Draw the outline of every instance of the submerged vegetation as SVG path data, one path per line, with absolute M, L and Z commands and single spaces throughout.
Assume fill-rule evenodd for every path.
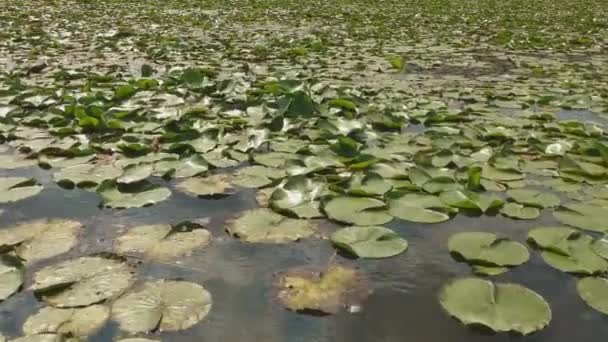
M 214 247 L 232 243 L 245 252 L 257 247 L 277 251 L 307 243 L 332 251 L 330 257 L 307 257 L 311 264 L 292 265 L 287 256 L 271 276 L 259 281 L 275 298 L 270 305 L 287 307 L 293 315 L 343 315 L 359 313 L 381 285 L 368 268 L 399 257 L 399 263 L 424 267 L 408 258 L 420 248 L 420 237 L 461 217 L 497 223 L 483 230 L 477 225 L 447 232 L 437 253 L 454 256 L 441 262 L 462 262 L 472 269 L 449 273 L 428 303 L 465 324 L 524 335 L 551 328 L 551 303 L 534 290 L 506 279 L 540 256 L 546 264 L 536 266 L 535 272 L 564 271 L 564 282 L 576 282 L 581 300 L 597 315 L 608 313 L 608 245 L 602 234 L 608 233 L 608 22 L 604 1 L 386 0 L 373 1 L 217 0 L 25 0 L 0 4 L 0 309 L 15 298 L 35 297 L 36 309 L 27 317 L 9 317 L 18 331 L 1 331 L 16 341 L 54 341 L 101 336 L 109 340 L 132 337 L 173 340 L 166 332 L 190 329 L 211 317 L 233 294 L 217 294 L 203 284 L 165 271 L 153 275 L 144 270 L 158 266 L 210 265 Z M 83 223 L 73 207 L 74 217 L 29 217 L 16 211 L 40 198 L 60 202 L 69 196 L 96 196 L 99 210 L 118 217 L 121 212 L 149 213 L 177 197 L 200 208 L 239 195 L 256 204 L 230 213 L 230 217 L 176 217 L 169 212 L 164 223 L 125 222 L 120 228 Z M 523 235 L 512 231 L 511 226 L 525 227 Z M 220 221 L 221 230 L 208 224 Z

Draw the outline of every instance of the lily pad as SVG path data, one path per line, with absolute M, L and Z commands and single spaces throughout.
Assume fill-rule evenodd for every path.
M 507 332 L 514 331 L 526 335 L 542 329 L 548 325 L 552 317 L 551 309 L 545 300 L 537 293 L 520 285 L 505 283 L 495 284 L 489 281 L 476 278 L 463 278 L 454 281 L 444 287 L 441 292 L 439 298 L 441 304 L 448 314 L 456 318 L 466 325 L 482 325 L 496 332 Z
M 79 222 L 69 220 L 54 219 L 50 220 L 40 220 L 19 224 L 15 226 L 4 228 L 0 230 L 0 249 L 12 249 L 18 257 L 30 263 L 56 256 L 65 253 L 75 246 L 82 226 Z
M 87 336 L 93 334 L 101 329 L 110 316 L 110 310 L 107 306 L 101 305 L 94 305 L 84 308 L 72 308 L 62 309 L 50 307 L 43 308 L 35 314 L 27 319 L 23 326 L 23 332 L 27 335 L 54 333 L 62 335 L 77 336 Z
M 98 303 L 104 300 L 118 296 L 128 288 L 134 280 L 134 275 L 132 270 L 123 259 L 107 256 L 87 256 L 66 261 L 56 265 L 48 266 L 38 271 L 34 276 L 33 283 L 31 287 L 38 296 L 47 303 L 55 307 L 62 308 L 80 307 Z
M 580 279 L 577 284 L 577 290 L 582 299 L 592 308 L 604 314 L 608 315 L 608 280 L 600 277 L 585 277 L 587 278 Z
M 102 164 L 98 165 L 92 164 L 82 164 L 64 168 L 54 174 L 54 180 L 59 184 L 66 187 L 71 187 L 76 186 L 86 188 L 96 186 L 107 180 L 115 179 L 123 174 L 123 170 L 111 164 Z
M 292 176 L 276 188 L 271 195 L 269 202 L 271 207 L 276 211 L 300 218 L 315 218 L 323 216 L 319 208 L 320 205 L 319 198 L 325 187 L 324 182 L 313 180 L 304 176 Z
M 608 271 L 608 261 L 600 257 L 592 248 L 593 239 L 589 236 L 572 229 L 563 227 L 539 227 L 530 231 L 528 235 L 528 240 L 542 250 L 541 256 L 549 265 L 564 272 L 590 275 L 602 273 Z
M 359 306 L 367 297 L 369 293 L 364 276 L 353 269 L 333 264 L 321 272 L 315 270 L 299 269 L 286 272 L 278 277 L 276 284 L 278 291 L 278 298 L 288 310 L 299 312 L 319 312 L 327 314 L 335 314 L 352 306 Z
M 132 228 L 125 234 L 117 238 L 115 245 L 116 252 L 121 253 L 135 253 L 142 254 L 149 259 L 165 261 L 189 254 L 195 249 L 199 248 L 203 248 L 209 244 L 211 240 L 211 233 L 205 229 L 184 225 L 173 227 L 170 225 L 147 225 Z
M 194 155 L 185 159 L 175 160 L 163 160 L 157 161 L 154 165 L 154 174 L 158 176 L 166 177 L 170 176 L 176 178 L 189 178 L 205 172 L 209 169 L 208 163 L 205 159 L 198 155 Z
M 464 232 L 453 235 L 448 242 L 448 247 L 451 253 L 455 254 L 469 263 L 474 265 L 491 266 L 517 266 L 526 262 L 529 258 L 529 252 L 525 246 L 517 242 L 506 239 L 498 238 L 494 233 L 476 232 Z
M 261 208 L 258 209 L 248 210 L 235 219 L 230 221 L 227 226 L 227 230 L 230 234 L 235 236 L 246 242 L 259 243 L 285 243 L 312 236 L 315 232 L 313 224 L 306 220 L 291 219 L 276 213 L 269 209 Z
M 156 186 L 149 184 L 142 184 L 133 189 L 133 188 L 122 191 L 120 187 L 114 182 L 106 182 L 97 189 L 98 194 L 103 198 L 103 206 L 118 209 L 135 208 L 149 206 L 165 200 L 171 196 L 171 191 L 167 188 Z
M 390 222 L 393 218 L 385 209 L 385 203 L 377 199 L 362 197 L 335 197 L 327 202 L 324 207 L 324 211 L 330 219 L 341 222 L 361 226 L 381 225 Z
M 506 204 L 501 208 L 500 212 L 504 215 L 510 217 L 519 219 L 530 220 L 538 218 L 540 215 L 540 210 L 535 207 L 526 206 L 516 203 L 511 202 Z
M 553 213 L 554 217 L 561 223 L 587 230 L 599 232 L 608 232 L 608 209 L 606 208 L 588 203 L 572 203 L 570 204 L 564 204 Z
M 126 184 L 136 183 L 144 180 L 149 177 L 153 174 L 154 168 L 152 164 L 141 164 L 137 165 L 132 165 L 125 168 L 121 176 L 116 179 L 117 183 Z
M 485 213 L 489 210 L 498 208 L 503 205 L 503 201 L 497 196 L 493 194 L 489 194 L 458 191 L 449 191 L 440 193 L 440 198 L 442 202 L 450 206 L 461 209 L 465 209 L 478 210 Z
M 43 186 L 37 184 L 36 180 L 20 177 L 0 177 L 0 203 L 10 203 L 15 202 L 37 195 L 43 190 Z
M 270 184 L 275 180 L 285 177 L 286 175 L 285 171 L 280 169 L 272 168 L 256 165 L 252 166 L 246 167 L 237 170 L 234 174 L 233 184 L 248 188 L 257 188 L 264 187 Z
M 362 227 L 354 226 L 353 227 L 343 228 L 332 234 L 331 239 L 332 243 L 341 249 L 353 255 L 364 258 L 382 258 L 391 257 L 403 253 L 408 247 L 408 242 L 390 229 L 378 226 L 366 226 Z
M 10 255 L 4 255 L 0 255 L 0 302 L 6 299 L 19 290 L 24 280 L 25 272 L 21 263 L 18 259 Z
M 389 213 L 394 216 L 403 220 L 421 223 L 437 223 L 449 220 L 450 218 L 449 213 L 450 209 L 445 207 L 447 206 L 436 196 L 419 194 L 404 194 L 406 195 L 396 198 L 390 199 L 388 203 L 389 205 Z
M 11 170 L 21 168 L 29 167 L 37 165 L 37 159 L 27 159 L 22 156 L 18 155 L 14 155 L 0 154 L 0 169 L 7 169 Z
M 112 319 L 117 322 L 122 330 L 132 333 L 156 331 L 175 331 L 189 328 L 205 318 L 211 310 L 212 304 L 212 298 L 209 292 L 203 287 L 197 284 L 181 281 L 160 280 L 147 282 L 131 292 L 124 295 L 114 302 L 112 309 Z
M 182 181 L 176 185 L 176 188 L 181 191 L 196 196 L 216 196 L 229 194 L 232 189 L 232 186 L 230 182 L 231 176 L 226 174 L 218 174 L 205 177 L 195 177 Z
M 538 191 L 526 189 L 513 189 L 507 191 L 507 195 L 516 202 L 523 205 L 528 206 L 542 208 L 546 208 L 555 207 L 559 205 L 560 201 L 559 197 L 553 194 L 549 193 L 542 193 Z

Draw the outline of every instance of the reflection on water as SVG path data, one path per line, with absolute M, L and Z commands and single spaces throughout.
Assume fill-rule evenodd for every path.
M 471 275 L 467 265 L 452 260 L 445 245 L 450 235 L 462 231 L 492 231 L 523 242 L 529 229 L 540 224 L 555 224 L 550 215 L 533 222 L 486 216 L 476 217 L 459 216 L 445 223 L 433 225 L 414 224 L 396 220 L 388 225 L 407 239 L 410 244 L 409 251 L 396 257 L 382 260 L 347 260 L 340 256 L 335 257 L 341 262 L 352 263 L 368 274 L 373 291 L 360 314 L 317 317 L 296 314 L 283 309 L 273 297 L 272 281 L 276 273 L 293 266 L 325 264 L 335 252 L 327 240 L 319 239 L 284 245 L 245 244 L 226 235 L 223 227 L 225 220 L 240 211 L 256 206 L 254 191 L 244 190 L 225 198 L 213 200 L 195 199 L 174 191 L 171 199 L 149 208 L 116 211 L 98 208 L 98 195 L 81 190 L 63 190 L 53 183 L 49 171 L 33 168 L 19 171 L 18 175 L 36 177 L 46 188 L 40 195 L 15 204 L 1 206 L 6 211 L 0 218 L 0 227 L 27 219 L 46 217 L 78 218 L 87 226 L 79 247 L 65 255 L 39 264 L 28 270 L 27 288 L 35 269 L 62 259 L 111 249 L 113 238 L 120 229 L 144 223 L 175 223 L 185 220 L 210 218 L 209 228 L 215 238 L 211 246 L 173 264 L 145 263 L 139 266 L 139 278 L 178 278 L 202 284 L 212 293 L 214 302 L 212 311 L 205 321 L 185 331 L 152 335 L 167 341 L 246 342 L 252 341 L 275 342 L 435 342 L 497 342 L 518 340 L 522 338 L 506 334 L 493 335 L 468 329 L 444 314 L 437 300 L 438 290 L 452 278 Z M 540 293 L 551 305 L 554 317 L 549 327 L 525 339 L 526 341 L 577 342 L 596 342 L 608 337 L 607 318 L 587 307 L 577 295 L 575 287 L 576 278 L 549 268 L 534 251 L 531 261 L 500 276 L 496 280 L 520 283 Z M 20 328 L 26 318 L 41 306 L 29 291 L 23 291 L 0 304 L 0 331 L 11 337 L 20 335 Z M 106 328 L 90 339 L 93 341 L 110 341 L 122 336 L 115 324 L 109 323 Z M 0 175 L 17 175 L 14 170 Z

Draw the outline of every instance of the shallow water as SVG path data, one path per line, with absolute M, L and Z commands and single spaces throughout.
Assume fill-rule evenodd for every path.
M 257 207 L 254 190 L 243 190 L 222 199 L 195 199 L 175 191 L 170 199 L 152 207 L 120 211 L 99 208 L 97 195 L 83 190 L 65 190 L 52 183 L 52 171 L 34 168 L 1 172 L 0 176 L 20 174 L 35 177 L 44 184 L 45 189 L 40 195 L 15 204 L 1 206 L 6 211 L 0 218 L 1 226 L 33 218 L 52 217 L 80 219 L 85 225 L 85 232 L 78 247 L 67 254 L 38 264 L 28 270 L 25 288 L 38 268 L 70 257 L 111 250 L 113 238 L 124 228 L 144 223 L 176 223 L 186 220 L 211 219 L 207 225 L 216 239 L 211 246 L 175 264 L 144 263 L 139 266 L 139 278 L 178 278 L 202 284 L 212 293 L 214 302 L 210 315 L 201 323 L 183 332 L 150 335 L 173 341 L 235 342 L 256 340 L 267 342 L 323 342 L 328 341 L 394 342 L 401 341 L 495 342 L 519 340 L 560 342 L 581 341 L 597 342 L 608 336 L 608 318 L 586 306 L 575 291 L 576 278 L 553 269 L 543 262 L 536 251 L 529 262 L 495 278 L 499 281 L 510 281 L 522 284 L 541 294 L 551 305 L 554 317 L 550 325 L 540 332 L 524 338 L 507 334 L 494 335 L 465 327 L 444 313 L 437 300 L 437 294 L 442 286 L 452 278 L 472 275 L 467 265 L 453 260 L 446 248 L 448 236 L 461 231 L 492 231 L 523 242 L 529 229 L 540 224 L 555 223 L 549 214 L 536 221 L 517 221 L 496 216 L 469 217 L 460 215 L 445 223 L 433 225 L 417 224 L 396 220 L 387 225 L 409 241 L 410 246 L 407 252 L 396 257 L 382 260 L 349 260 L 337 255 L 336 261 L 357 265 L 368 275 L 373 292 L 365 303 L 361 313 L 318 317 L 293 313 L 286 310 L 275 300 L 272 284 L 275 273 L 293 266 L 325 265 L 335 252 L 327 240 L 315 239 L 283 245 L 245 244 L 226 235 L 223 227 L 226 220 L 241 210 Z M 0 331 L 10 336 L 19 336 L 23 321 L 41 306 L 30 291 L 22 291 L 4 302 L 0 314 Z M 110 323 L 91 341 L 108 341 L 121 336 L 114 323 Z M 328 230 L 335 229 L 332 224 L 327 224 Z

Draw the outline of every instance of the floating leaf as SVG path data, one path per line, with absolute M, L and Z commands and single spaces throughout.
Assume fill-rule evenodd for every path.
M 450 252 L 457 255 L 471 264 L 475 264 L 485 266 L 517 266 L 526 262 L 529 258 L 529 254 L 527 248 L 520 243 L 506 239 L 500 239 L 494 233 L 476 232 L 465 232 L 456 234 L 449 238 L 448 247 Z
M 392 184 L 379 175 L 374 173 L 369 172 L 365 174 L 359 173 L 355 174 L 351 179 L 349 184 L 348 193 L 352 195 L 359 196 L 379 196 L 383 195 L 387 192 L 392 189 Z
M 394 216 L 403 220 L 422 223 L 437 223 L 449 220 L 450 216 L 448 214 L 450 211 L 443 202 L 441 202 L 437 196 L 416 194 L 407 194 L 401 197 L 390 199 L 388 203 L 389 205 L 389 213 Z
M 481 176 L 487 179 L 499 182 L 506 181 L 514 181 L 523 179 L 525 176 L 517 171 L 513 170 L 503 170 L 487 165 L 483 167 Z
M 152 164 L 140 164 L 138 165 L 132 165 L 125 168 L 121 176 L 116 179 L 117 182 L 123 184 L 130 184 L 139 182 L 149 177 L 153 174 L 154 168 Z
M 573 203 L 569 204 L 564 204 L 553 213 L 554 217 L 561 223 L 587 230 L 599 232 L 608 232 L 608 211 L 606 208 L 591 204 L 583 203 Z
M 156 162 L 154 166 L 155 170 L 155 175 L 166 177 L 167 176 L 178 178 L 186 178 L 193 177 L 199 174 L 206 172 L 209 168 L 207 161 L 198 155 L 195 155 L 188 158 L 177 160 L 163 160 Z
M 365 279 L 356 270 L 342 266 L 333 264 L 321 272 L 310 270 L 298 269 L 281 274 L 278 279 L 276 285 L 278 289 L 278 297 L 285 307 L 292 311 L 303 312 L 310 311 L 331 314 L 337 313 L 353 305 L 360 305 L 365 300 L 369 293 L 366 287 Z
M 403 252 L 407 249 L 408 245 L 407 241 L 390 229 L 378 226 L 373 226 L 359 227 L 355 226 L 353 227 L 343 228 L 332 234 L 331 239 L 332 243 L 341 249 L 353 255 L 364 258 L 384 258 L 394 256 Z
M 49 258 L 65 253 L 75 246 L 82 226 L 78 221 L 54 219 L 52 220 L 39 220 L 23 223 L 13 226 L 4 228 L 0 230 L 0 249 L 13 249 L 18 257 L 30 263 Z
M 149 259 L 165 261 L 190 254 L 194 249 L 206 247 L 210 242 L 211 238 L 210 232 L 205 229 L 183 225 L 173 227 L 170 225 L 147 225 L 132 228 L 125 234 L 116 239 L 115 247 L 116 253 L 137 253 L 142 254 Z
M 280 169 L 264 167 L 264 166 L 256 165 L 252 166 L 241 168 L 236 171 L 234 175 L 233 183 L 238 186 L 250 188 L 257 188 L 266 186 L 270 184 L 275 180 L 285 177 L 286 173 Z
M 19 290 L 24 280 L 25 273 L 21 262 L 16 258 L 12 256 L 2 254 L 4 255 L 0 255 L 0 302 L 6 299 Z
M 27 159 L 22 156 L 18 155 L 12 155 L 0 154 L 0 169 L 9 169 L 9 170 L 34 166 L 38 163 L 36 159 Z
M 503 215 L 514 218 L 528 220 L 535 219 L 540 216 L 540 212 L 539 208 L 526 206 L 516 203 L 506 203 L 500 211 Z
M 97 192 L 103 199 L 103 206 L 112 208 L 121 209 L 143 207 L 152 205 L 165 200 L 171 196 L 171 191 L 167 188 L 156 186 L 149 184 L 143 184 L 134 189 L 130 189 L 122 191 L 116 183 L 112 182 L 107 182 L 98 188 Z
M 535 292 L 516 284 L 493 284 L 492 282 L 476 278 L 465 278 L 455 280 L 442 289 L 439 299 L 441 304 L 448 314 L 456 318 L 466 325 L 482 325 L 498 332 L 504 332 L 515 331 L 526 335 L 542 329 L 548 325 L 552 318 L 551 309 L 545 300 Z
M 43 190 L 43 186 L 37 184 L 37 182 L 33 179 L 18 177 L 0 177 L 0 203 L 10 203 L 19 201 L 36 195 Z
M 181 182 L 176 185 L 176 188 L 181 191 L 196 196 L 213 196 L 229 194 L 232 189 L 232 185 L 229 182 L 231 178 L 230 175 L 222 174 L 216 174 L 204 178 L 198 177 L 190 178 Z
M 335 197 L 327 202 L 324 207 L 325 212 L 329 218 L 341 222 L 361 226 L 381 225 L 390 222 L 393 217 L 385 210 L 385 203 L 377 199 L 360 197 Z
M 314 234 L 314 226 L 308 221 L 288 218 L 276 213 L 271 210 L 263 208 L 248 210 L 232 221 L 228 224 L 227 229 L 229 233 L 245 241 L 255 243 L 285 243 L 300 240 L 298 239 L 309 237 Z
M 528 235 L 528 240 L 537 246 L 542 250 L 541 257 L 551 266 L 564 272 L 590 275 L 602 273 L 608 271 L 608 262 L 593 251 L 592 246 L 593 239 L 589 236 L 569 228 L 561 227 L 540 227 L 530 231 Z
M 132 333 L 156 331 L 173 331 L 187 329 L 194 325 L 206 317 L 212 308 L 212 298 L 209 292 L 203 287 L 197 284 L 181 281 L 158 280 L 153 282 L 147 282 L 131 292 L 124 295 L 114 302 L 112 309 L 112 319 L 117 322 L 122 330 Z
M 273 191 L 269 202 L 271 207 L 276 211 L 302 218 L 312 218 L 323 217 L 320 211 L 318 198 L 325 187 L 324 183 L 307 178 L 303 176 L 293 176 L 288 179 Z
M 134 280 L 133 270 L 121 259 L 101 256 L 87 256 L 76 259 L 66 261 L 56 265 L 48 266 L 38 271 L 34 276 L 32 288 L 45 302 L 53 306 L 61 308 L 81 307 L 97 303 L 120 294 L 129 287 Z
M 454 191 L 448 191 L 440 193 L 440 198 L 443 203 L 456 208 L 465 209 L 480 210 L 481 212 L 485 212 L 489 210 L 498 208 L 502 206 L 503 202 L 500 198 L 493 194 L 490 195 L 482 193 L 480 194 L 472 192 Z
M 34 335 L 24 336 L 13 340 L 10 342 L 63 342 L 65 339 L 65 337 L 61 335 L 55 334 L 36 334 L 38 335 Z
M 84 308 L 73 308 L 63 309 L 48 307 L 43 308 L 35 314 L 27 319 L 23 326 L 23 332 L 27 335 L 54 333 L 62 335 L 77 336 L 86 336 L 91 335 L 101 329 L 110 316 L 110 310 L 107 306 L 101 305 L 94 305 Z
M 64 168 L 54 174 L 54 181 L 63 186 L 70 187 L 76 186 L 81 187 L 94 187 L 107 180 L 114 179 L 121 176 L 123 172 L 123 170 L 110 164 L 102 164 L 98 165 L 92 164 L 82 164 Z
M 604 314 L 608 315 L 608 280 L 600 277 L 585 277 L 587 278 L 580 279 L 577 284 L 577 290 L 582 299 L 592 308 Z
M 522 189 L 513 189 L 507 191 L 507 195 L 516 202 L 523 205 L 542 208 L 546 208 L 558 206 L 560 203 L 559 197 L 553 194 L 549 193 L 542 193 L 534 190 Z

